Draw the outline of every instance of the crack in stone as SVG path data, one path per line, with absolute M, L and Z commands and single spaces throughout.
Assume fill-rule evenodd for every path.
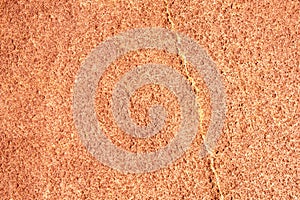
M 197 86 L 195 81 L 190 75 L 187 68 L 187 63 L 186 58 L 184 54 L 179 47 L 181 43 L 181 38 L 175 29 L 175 24 L 172 19 L 171 13 L 169 9 L 168 1 L 164 0 L 166 13 L 167 13 L 167 20 L 170 24 L 171 25 L 171 29 L 176 35 L 176 43 L 177 53 L 180 58 L 185 70 L 186 76 L 192 87 L 195 91 L 196 94 L 199 94 L 200 89 Z M 205 142 L 206 140 L 206 135 L 202 134 L 203 141 L 206 151 L 209 153 L 210 157 L 209 156 L 210 164 L 210 169 L 214 175 L 215 176 L 215 180 L 217 187 L 218 192 L 220 196 L 220 200 L 224 200 L 224 198 L 220 185 L 220 180 L 218 174 L 214 165 L 215 153 L 210 150 L 210 149 Z M 204 114 L 201 108 L 199 106 L 198 110 L 199 116 L 199 122 L 201 126 L 204 117 Z M 196 95 L 196 101 L 198 102 L 200 101 L 198 97 L 198 95 Z

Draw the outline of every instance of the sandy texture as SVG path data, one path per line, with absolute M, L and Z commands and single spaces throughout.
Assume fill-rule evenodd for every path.
M 245 1 L 228 2 L 212 1 L 176 1 L 170 2 L 130 1 L 1 1 L 0 6 L 0 175 L 0 197 L 6 199 L 222 199 L 298 199 L 300 191 L 299 184 L 300 134 L 300 80 L 299 53 L 300 37 L 299 28 L 300 6 L 299 1 L 274 1 L 249 2 Z M 187 35 L 197 41 L 208 53 L 221 73 L 226 90 L 228 111 L 224 129 L 213 157 L 198 158 L 202 141 L 201 133 L 197 135 L 190 149 L 179 159 L 168 167 L 152 173 L 138 174 L 124 174 L 103 165 L 87 152 L 80 139 L 73 121 L 72 110 L 72 100 L 74 80 L 83 60 L 96 46 L 107 38 L 130 29 L 143 27 L 162 27 L 172 29 Z M 116 145 L 131 151 L 152 151 L 168 142 L 172 134 L 166 131 L 153 141 L 135 141 L 133 147 L 124 133 L 108 135 Z M 145 62 L 152 59 L 158 62 L 164 62 L 179 68 L 181 64 L 178 57 L 155 52 L 136 52 L 129 58 L 116 61 L 124 70 L 136 61 Z M 201 92 L 197 95 L 203 100 L 204 115 L 209 117 L 211 110 L 205 106 L 209 105 L 202 79 L 194 75 Z M 101 104 L 101 89 L 111 87 L 110 82 L 99 82 L 97 101 L 97 112 L 99 119 L 105 106 Z M 139 97 L 146 97 L 149 92 L 163 89 L 146 87 L 139 91 Z M 141 123 L 148 121 L 141 109 L 139 114 L 132 117 Z M 166 104 L 176 117 L 178 105 L 173 105 Z M 138 106 L 143 108 L 153 102 L 136 102 Z M 170 93 L 164 92 L 167 99 L 174 98 Z M 204 123 L 203 127 L 204 135 L 208 125 Z M 170 130 L 177 127 L 169 123 Z M 132 101 L 138 101 L 137 97 L 132 97 Z M 155 97 L 154 102 L 163 100 Z M 113 74 L 113 70 L 105 73 Z

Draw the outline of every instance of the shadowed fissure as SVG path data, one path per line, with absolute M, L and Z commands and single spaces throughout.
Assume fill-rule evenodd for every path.
M 164 1 L 166 8 L 167 19 L 171 26 L 171 30 L 173 30 L 176 34 L 176 38 L 177 42 L 176 47 L 177 47 L 178 55 L 181 59 L 182 60 L 182 64 L 185 70 L 187 79 L 190 83 L 196 94 L 196 101 L 199 102 L 198 96 L 197 94 L 199 93 L 199 89 L 195 83 L 194 79 L 191 77 L 187 69 L 186 64 L 187 63 L 186 58 L 184 54 L 179 47 L 178 47 L 181 41 L 181 37 L 179 35 L 176 31 L 175 27 L 175 23 L 173 22 L 171 14 L 169 8 L 168 2 L 169 1 L 165 0 Z M 209 154 L 210 166 L 210 170 L 211 170 L 215 177 L 215 183 L 217 186 L 218 191 L 220 196 L 220 199 L 223 200 L 224 198 L 220 185 L 220 180 L 216 169 L 214 165 L 215 155 L 214 151 L 213 151 L 207 146 L 206 141 L 206 134 L 201 130 L 203 141 L 204 147 L 205 145 L 205 149 Z M 204 116 L 203 112 L 200 106 L 198 108 L 199 119 L 199 123 L 202 124 L 202 123 Z

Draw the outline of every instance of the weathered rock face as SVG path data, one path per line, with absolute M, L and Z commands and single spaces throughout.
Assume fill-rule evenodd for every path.
M 257 2 L 189 1 L 160 2 L 146 1 L 46 1 L 31 2 L 8 1 L 0 3 L 0 175 L 0 194 L 3 199 L 225 199 L 299 199 L 298 163 L 299 157 L 299 93 L 300 89 L 299 54 L 299 1 L 261 1 Z M 90 52 L 100 44 L 108 45 L 91 59 Z M 89 57 L 92 64 L 81 73 Z M 130 48 L 140 47 L 146 43 L 148 48 Z

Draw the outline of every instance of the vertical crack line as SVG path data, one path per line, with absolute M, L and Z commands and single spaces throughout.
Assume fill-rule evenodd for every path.
M 166 15 L 167 13 L 167 20 L 170 24 L 171 25 L 171 29 L 176 35 L 176 42 L 177 54 L 180 58 L 181 60 L 181 64 L 183 65 L 188 81 L 190 82 L 193 89 L 196 94 L 196 103 L 199 104 L 200 100 L 198 96 L 200 90 L 197 86 L 195 80 L 191 77 L 187 68 L 187 62 L 186 57 L 180 48 L 181 41 L 181 37 L 180 36 L 175 29 L 175 23 L 173 22 L 171 13 L 169 9 L 169 4 L 167 0 L 164 0 Z M 198 109 L 199 117 L 199 121 L 201 129 L 202 135 L 203 140 L 206 151 L 209 153 L 210 157 L 209 156 L 210 162 L 210 169 L 215 177 L 215 181 L 217 186 L 218 192 L 220 196 L 220 200 L 224 200 L 224 198 L 220 185 L 220 180 L 217 172 L 214 165 L 215 153 L 212 151 L 210 149 L 207 145 L 205 141 L 206 141 L 206 134 L 205 136 L 202 130 L 203 130 L 202 124 L 204 116 L 204 114 L 202 110 L 199 105 Z
M 171 30 L 174 30 L 175 29 L 175 25 L 171 18 L 171 14 L 169 10 L 168 1 L 166 0 L 164 0 L 166 12 L 167 14 L 167 19 L 171 26 Z
M 210 167 L 215 177 L 215 179 L 218 191 L 220 196 L 220 200 L 224 200 L 224 198 L 223 194 L 221 190 L 220 184 L 220 180 L 217 172 L 214 165 L 214 157 L 211 153 L 210 156 L 211 154 L 210 159 Z
M 171 30 L 174 31 L 174 32 L 176 36 L 176 45 L 177 53 L 180 58 L 186 74 L 186 76 L 192 87 L 195 91 L 196 95 L 196 103 L 201 101 L 199 100 L 197 93 L 198 95 L 200 90 L 197 86 L 195 81 L 190 75 L 187 68 L 187 62 L 186 57 L 179 47 L 179 46 L 181 43 L 181 38 L 175 29 L 175 23 L 173 22 L 171 14 L 169 9 L 168 2 L 167 0 L 164 0 L 166 13 L 167 13 L 167 20 L 170 24 L 171 26 Z M 199 118 L 199 122 L 201 126 L 201 130 L 202 128 L 202 123 L 204 116 L 202 109 L 198 108 Z

